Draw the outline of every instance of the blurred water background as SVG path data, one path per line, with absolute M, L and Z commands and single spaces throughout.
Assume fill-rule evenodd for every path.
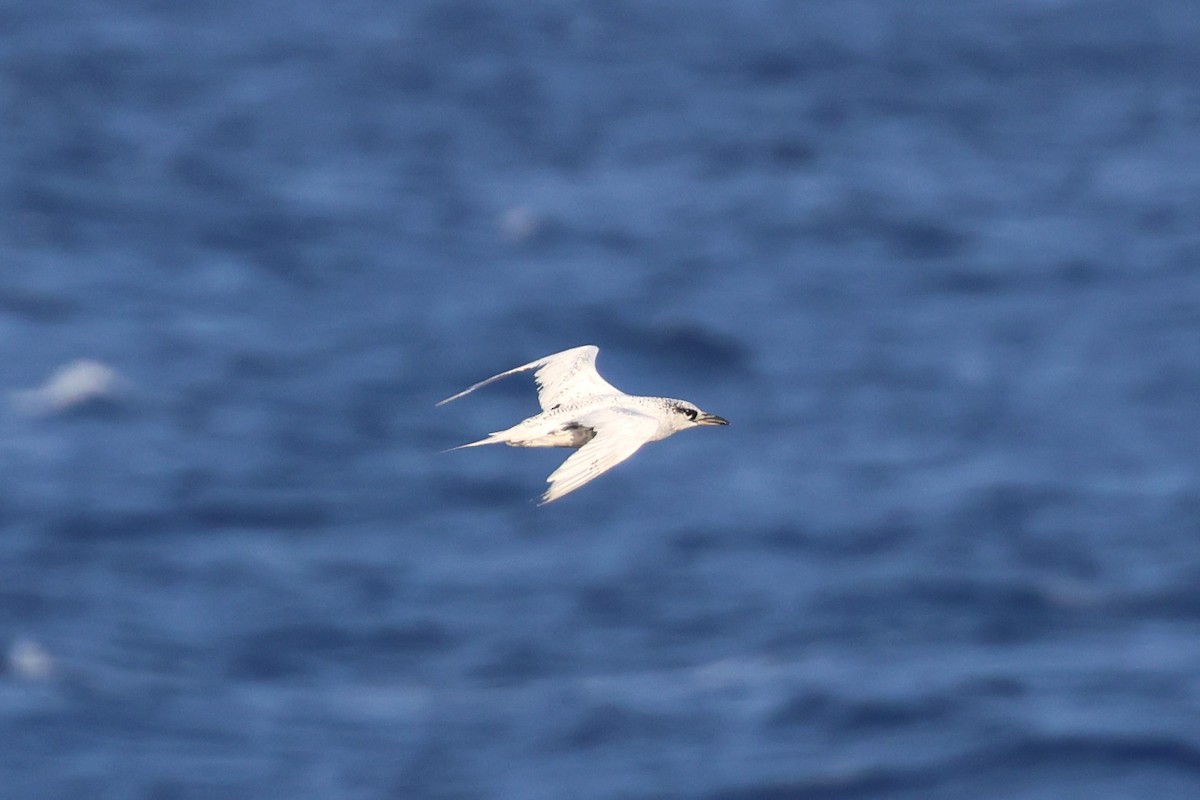
M 784 800 L 788 798 L 1200 798 L 1200 5 L 1168 0 L 915 0 L 568 2 L 556 0 L 240 0 L 0 0 L 0 798 L 435 798 Z M 515 422 L 535 409 L 531 380 L 516 377 L 440 410 L 434 402 L 494 372 L 579 343 L 600 344 L 602 373 L 625 391 L 685 397 L 733 422 L 659 443 L 576 494 L 543 509 L 533 503 L 563 451 L 438 451 Z

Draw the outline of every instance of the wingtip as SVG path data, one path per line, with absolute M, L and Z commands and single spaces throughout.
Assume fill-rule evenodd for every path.
M 552 484 L 538 499 L 537 506 L 540 507 L 544 506 L 564 496 L 567 492 L 556 493 L 555 488 Z

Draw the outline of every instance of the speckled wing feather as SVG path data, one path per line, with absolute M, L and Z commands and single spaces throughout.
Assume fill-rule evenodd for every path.
M 630 457 L 656 434 L 660 424 L 654 417 L 627 409 L 611 408 L 590 412 L 579 419 L 579 424 L 595 430 L 595 436 L 562 463 L 546 480 L 552 485 L 543 496 L 540 505 L 551 502 L 579 488 Z
M 464 396 L 473 391 L 505 377 L 530 370 L 536 370 L 535 379 L 539 388 L 539 402 L 544 411 L 577 399 L 598 395 L 620 394 L 620 391 L 600 377 L 595 367 L 595 360 L 600 348 L 593 345 L 585 345 L 550 355 L 490 377 L 438 403 L 439 406 Z

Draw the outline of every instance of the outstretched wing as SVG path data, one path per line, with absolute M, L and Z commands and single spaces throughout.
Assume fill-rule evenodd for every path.
M 592 412 L 580 418 L 579 424 L 595 430 L 595 436 L 562 463 L 547 479 L 551 486 L 542 497 L 540 505 L 551 502 L 577 489 L 630 457 L 656 434 L 659 424 L 655 418 L 635 411 L 616 408 L 610 408 Z
M 507 376 L 535 369 L 535 379 L 539 387 L 538 400 L 544 411 L 571 400 L 598 395 L 622 393 L 600 377 L 595 367 L 595 361 L 599 348 L 593 345 L 585 345 L 553 354 L 501 373 L 475 384 L 463 391 L 437 403 L 439 406 L 464 396 L 475 390 Z

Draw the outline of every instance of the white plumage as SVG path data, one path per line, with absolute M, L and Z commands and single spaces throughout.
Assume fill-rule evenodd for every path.
M 628 395 L 615 388 L 598 374 L 594 363 L 600 348 L 592 345 L 585 345 L 547 356 L 490 377 L 438 403 L 442 405 L 507 376 L 533 369 L 538 388 L 538 398 L 542 411 L 512 427 L 453 449 L 501 443 L 519 447 L 578 447 L 548 478 L 551 487 L 543 494 L 541 504 L 549 503 L 577 489 L 631 456 L 646 443 L 666 438 L 681 430 L 702 425 L 726 425 L 728 420 L 702 411 L 691 403 L 670 398 Z

